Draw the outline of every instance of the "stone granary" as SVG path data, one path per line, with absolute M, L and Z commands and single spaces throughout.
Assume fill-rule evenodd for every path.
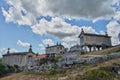
M 92 51 L 103 49 L 111 47 L 111 39 L 110 35 L 109 37 L 107 33 L 104 35 L 97 34 L 85 33 L 83 29 L 82 28 L 80 35 L 78 36 L 80 39 L 80 45 L 83 50 L 91 52 Z
M 32 48 L 31 44 L 28 52 L 20 52 L 10 53 L 10 51 L 9 47 L 7 53 L 3 55 L 3 64 L 6 65 L 14 66 L 15 65 L 19 66 L 24 69 L 25 68 L 31 68 L 34 64 L 34 60 L 36 56 L 32 50 Z
M 58 44 L 51 46 L 48 45 L 48 48 L 47 46 L 45 50 L 46 54 L 46 58 L 50 60 L 53 60 L 57 54 L 64 54 L 66 52 L 66 48 L 61 44 L 56 43 Z

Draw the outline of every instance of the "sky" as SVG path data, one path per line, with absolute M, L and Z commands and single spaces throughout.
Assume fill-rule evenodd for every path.
M 42 54 L 45 53 L 45 48 L 49 45 L 54 45 L 58 43 L 60 44 L 60 43 L 64 45 L 65 47 L 69 48 L 74 45 L 79 44 L 79 41 L 78 36 L 80 33 L 82 28 L 83 28 L 85 32 L 90 33 L 100 34 L 104 35 L 106 31 L 110 37 L 111 35 L 112 45 L 115 45 L 120 44 L 118 37 L 118 35 L 120 32 L 120 0 L 0 0 L 0 57 L 2 57 L 2 55 L 6 53 L 8 47 L 9 49 L 10 47 L 10 52 L 21 52 L 28 51 L 29 47 L 30 43 L 31 44 L 34 52 Z

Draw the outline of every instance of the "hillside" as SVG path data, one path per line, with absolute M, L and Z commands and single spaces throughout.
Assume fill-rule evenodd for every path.
M 106 61 L 93 64 L 79 64 L 73 65 L 75 66 L 69 69 L 65 69 L 61 71 L 57 72 L 56 73 L 52 75 L 48 72 L 48 73 L 41 74 L 37 73 L 27 73 L 23 72 L 16 74 L 15 74 L 1 78 L 0 79 L 1 80 L 120 80 L 120 75 L 116 73 L 118 72 L 115 72 L 120 70 L 120 58 L 116 58 L 114 59 L 106 60 Z M 82 55 L 82 56 L 89 55 L 101 55 L 113 53 L 119 53 L 120 51 L 120 46 L 116 46 L 108 49 L 103 50 L 90 53 Z M 113 69 L 114 68 L 116 69 Z

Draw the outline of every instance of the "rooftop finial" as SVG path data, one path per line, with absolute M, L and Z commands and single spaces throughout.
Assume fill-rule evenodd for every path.
M 58 46 L 58 41 L 57 44 Z
M 30 44 L 29 52 L 32 52 L 32 45 Z
M 84 33 L 83 27 L 81 30 L 81 33 Z
M 9 54 L 10 53 L 10 49 L 9 47 L 7 53 Z
M 108 36 L 108 33 L 106 31 L 105 35 Z
M 49 47 L 49 44 L 46 46 Z

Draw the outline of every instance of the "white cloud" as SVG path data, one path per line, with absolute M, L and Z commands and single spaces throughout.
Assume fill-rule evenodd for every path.
M 34 17 L 29 14 L 28 14 L 25 16 L 22 15 L 21 11 L 18 11 L 16 8 L 12 7 L 8 9 L 10 10 L 6 11 L 3 7 L 2 10 L 3 14 L 5 17 L 6 22 L 12 22 L 16 23 L 20 25 L 29 25 L 30 26 L 35 23 Z
M 18 40 L 17 45 L 21 46 L 26 47 L 30 46 L 30 43 L 24 42 L 20 40 Z
M 5 48 L 1 48 L 0 51 L 0 57 L 2 57 L 2 55 L 7 53 L 8 50 Z M 11 48 L 10 51 L 10 53 L 18 52 L 19 51 L 13 48 Z
M 111 0 L 48 0 L 46 1 L 47 3 L 48 9 L 54 13 L 58 15 L 67 16 L 77 17 L 90 18 L 95 18 L 112 15 L 114 14 L 114 11 L 111 6 L 112 2 Z
M 54 45 L 54 44 L 53 40 L 49 39 L 46 39 L 41 42 L 45 45 L 51 45 L 49 46 L 53 45 Z
M 94 33 L 95 33 L 95 30 L 91 27 L 90 26 L 86 27 L 85 26 L 81 27 L 73 25 L 71 25 L 68 23 L 64 21 L 65 20 L 57 17 L 54 18 L 52 18 L 52 20 L 50 22 L 44 19 L 41 19 L 38 24 L 37 24 L 33 26 L 32 25 L 32 29 L 34 33 L 42 35 L 44 34 L 48 35 L 47 34 L 60 38 L 58 39 L 63 39 L 67 37 L 78 36 L 81 30 L 82 27 L 85 31 L 85 32 Z
M 5 16 L 5 20 L 8 22 L 12 22 L 16 23 L 20 25 L 29 25 L 34 33 L 42 35 L 44 34 L 57 37 L 58 38 L 62 40 L 64 41 L 62 42 L 68 43 L 78 41 L 74 39 L 79 35 L 82 27 L 85 31 L 85 32 L 96 33 L 96 32 L 93 28 L 89 26 L 84 27 L 74 26 L 76 25 L 71 25 L 67 23 L 61 18 L 60 17 L 72 18 L 74 17 L 81 18 L 94 19 L 95 21 L 99 19 L 108 17 L 112 15 L 112 17 L 115 13 L 112 7 L 111 8 L 111 4 L 118 2 L 118 0 L 81 0 L 34 0 L 36 1 L 30 0 L 6 0 L 7 4 L 10 5 L 7 11 L 5 8 L 2 8 L 3 15 Z M 36 19 L 41 16 L 46 16 L 48 15 L 54 17 L 52 20 L 50 22 L 42 18 L 38 23 Z M 23 42 L 19 40 L 18 40 L 17 44 L 23 46 L 28 46 L 29 44 L 30 43 Z M 49 44 L 53 44 L 51 40 L 47 41 L 44 41 L 44 43 Z M 109 23 L 107 28 L 111 28 L 109 26 L 113 24 L 114 23 Z M 119 15 L 117 15 L 114 17 L 118 20 Z M 110 29 L 108 29 L 109 34 L 111 35 L 111 33 Z M 54 16 L 59 16 L 57 17 Z
M 49 45 L 51 46 L 55 44 L 54 43 L 52 39 L 45 39 L 42 41 L 43 42 L 38 45 L 40 50 L 44 52 L 45 51 L 45 47 Z
M 37 24 L 33 26 L 32 27 L 33 32 L 37 34 L 42 34 L 40 35 L 44 34 L 48 34 L 52 35 L 57 36 L 60 38 L 65 38 L 63 37 L 74 35 L 74 33 L 77 33 L 75 31 L 79 28 L 77 26 L 73 26 L 73 27 L 69 24 L 64 21 L 63 19 L 56 17 L 54 18 L 52 18 L 52 20 L 50 22 L 44 19 L 41 19 L 38 24 Z
M 100 34 L 105 35 L 105 32 L 101 30 L 100 33 Z
M 10 53 L 18 52 L 19 51 L 13 48 L 11 50 L 10 48 Z
M 78 27 L 80 26 L 71 25 L 68 23 L 64 21 L 65 20 L 58 17 L 54 17 L 56 18 L 52 18 L 52 20 L 50 22 L 44 19 L 41 19 L 38 24 L 37 24 L 33 26 L 32 27 L 33 32 L 37 34 L 43 35 L 44 34 L 49 36 L 53 36 L 56 37 L 64 42 L 68 44 L 72 44 L 71 45 L 75 43 L 75 44 L 79 43 L 78 37 L 81 31 L 81 28 L 83 28 L 85 32 L 90 33 L 96 33 L 95 29 L 91 28 L 93 27 L 88 26 Z M 48 39 L 49 40 L 44 40 L 44 41 L 43 43 L 47 44 L 51 44 L 52 43 L 53 45 L 53 41 Z
M 7 53 L 7 49 L 3 48 L 1 48 L 0 51 L 0 57 L 1 59 L 2 55 Z
M 67 42 L 62 42 L 62 46 L 63 44 L 65 48 L 70 48 L 71 47 L 70 44 L 66 43 Z
M 115 20 L 120 20 L 120 12 L 117 12 L 114 17 Z
M 118 38 L 118 34 L 120 33 L 120 25 L 116 20 L 112 20 L 114 21 L 109 22 L 107 26 L 107 30 L 108 34 L 112 37 L 111 41 L 112 39 L 112 44 L 115 45 L 120 44 L 120 42 Z
M 45 50 L 45 46 L 42 44 L 37 45 L 40 47 L 40 50 Z
M 4 17 L 5 15 L 5 20 L 8 22 L 12 22 L 16 23 L 20 25 L 28 25 L 30 26 L 36 24 L 36 18 L 40 16 L 48 16 L 46 15 L 53 16 L 61 16 L 70 18 L 77 17 L 77 18 L 81 17 L 89 19 L 94 19 L 102 17 L 107 17 L 111 15 L 114 15 L 114 11 L 112 7 L 111 8 L 111 4 L 114 2 L 115 4 L 114 0 L 113 1 L 109 0 L 34 0 L 36 1 L 30 0 L 5 0 L 8 5 L 10 5 L 8 9 L 9 10 L 5 10 L 3 7 L 2 10 Z

